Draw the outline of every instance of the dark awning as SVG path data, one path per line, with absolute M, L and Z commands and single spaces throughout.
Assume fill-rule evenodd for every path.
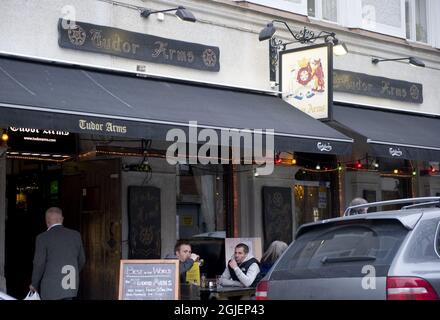
M 274 129 L 276 149 L 293 151 L 342 154 L 350 151 L 352 139 L 297 110 L 275 95 L 266 93 L 151 76 L 138 76 L 133 73 L 80 66 L 31 60 L 14 57 L 4 56 L 0 58 L 0 125 L 62 130 L 80 133 L 110 134 L 116 136 L 165 140 L 167 130 L 174 126 L 187 130 L 190 121 L 197 121 L 198 128 L 229 129 Z
M 440 118 L 414 114 L 359 107 L 353 107 L 334 105 L 333 112 L 333 118 L 339 124 L 365 137 L 367 143 L 371 146 L 374 153 L 377 156 L 394 158 L 431 161 L 440 159 L 440 142 L 439 138 L 440 130 Z

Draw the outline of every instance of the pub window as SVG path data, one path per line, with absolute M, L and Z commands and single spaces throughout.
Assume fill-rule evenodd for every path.
M 419 42 L 428 43 L 428 0 L 406 0 L 405 3 L 406 32 L 406 38 L 410 40 Z
M 272 8 L 280 9 L 281 10 L 295 13 L 303 15 L 307 15 L 307 0 L 248 0 L 247 2 L 256 4 Z M 240 2 L 244 2 L 241 0 L 235 0 L 233 1 Z
M 317 19 L 333 22 L 338 22 L 338 12 L 339 0 L 308 0 L 307 7 L 308 16 L 313 17 Z
M 405 0 L 390 0 L 386 1 L 378 0 L 361 0 L 362 18 L 362 28 L 368 30 L 393 36 L 404 38 L 405 36 Z

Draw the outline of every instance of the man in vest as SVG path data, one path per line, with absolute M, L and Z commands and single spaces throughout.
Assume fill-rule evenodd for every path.
M 222 275 L 220 279 L 220 285 L 227 286 L 252 287 L 255 287 L 261 279 L 260 269 L 258 260 L 252 256 L 249 252 L 249 248 L 246 244 L 240 243 L 235 247 L 234 256 L 228 263 L 228 265 Z

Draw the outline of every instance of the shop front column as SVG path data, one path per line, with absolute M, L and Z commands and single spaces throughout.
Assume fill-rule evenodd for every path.
M 6 204 L 5 206 L 6 200 L 6 149 L 0 147 L 0 291 L 6 292 L 5 266 L 5 234 L 6 212 Z

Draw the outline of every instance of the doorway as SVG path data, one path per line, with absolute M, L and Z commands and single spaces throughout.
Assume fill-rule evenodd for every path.
M 117 299 L 118 288 L 119 262 L 121 258 L 121 210 L 120 187 L 120 159 L 57 163 L 45 163 L 40 161 L 8 160 L 8 169 L 6 193 L 7 197 L 7 213 L 5 237 L 5 272 L 8 294 L 19 299 L 24 298 L 28 292 L 31 281 L 36 236 L 46 230 L 44 215 L 48 207 L 57 206 L 63 210 L 64 225 L 81 233 L 86 256 L 86 264 L 80 275 L 79 299 Z
M 66 216 L 70 217 L 78 225 L 75 229 L 80 231 L 86 256 L 86 263 L 80 275 L 79 299 L 87 299 L 112 300 L 118 298 L 119 264 L 121 257 L 121 227 L 120 158 L 110 160 L 94 160 L 69 163 L 63 166 L 63 189 L 69 191 L 62 194 L 61 202 L 65 210 Z
M 18 299 L 23 299 L 28 292 L 31 281 L 35 243 L 35 239 L 38 234 L 46 230 L 45 219 L 45 210 L 52 206 L 59 206 L 60 196 L 60 183 L 62 178 L 61 165 L 18 160 L 8 160 L 8 168 L 6 194 L 7 202 L 6 208 L 7 212 L 5 227 L 5 274 L 7 281 L 7 293 Z

